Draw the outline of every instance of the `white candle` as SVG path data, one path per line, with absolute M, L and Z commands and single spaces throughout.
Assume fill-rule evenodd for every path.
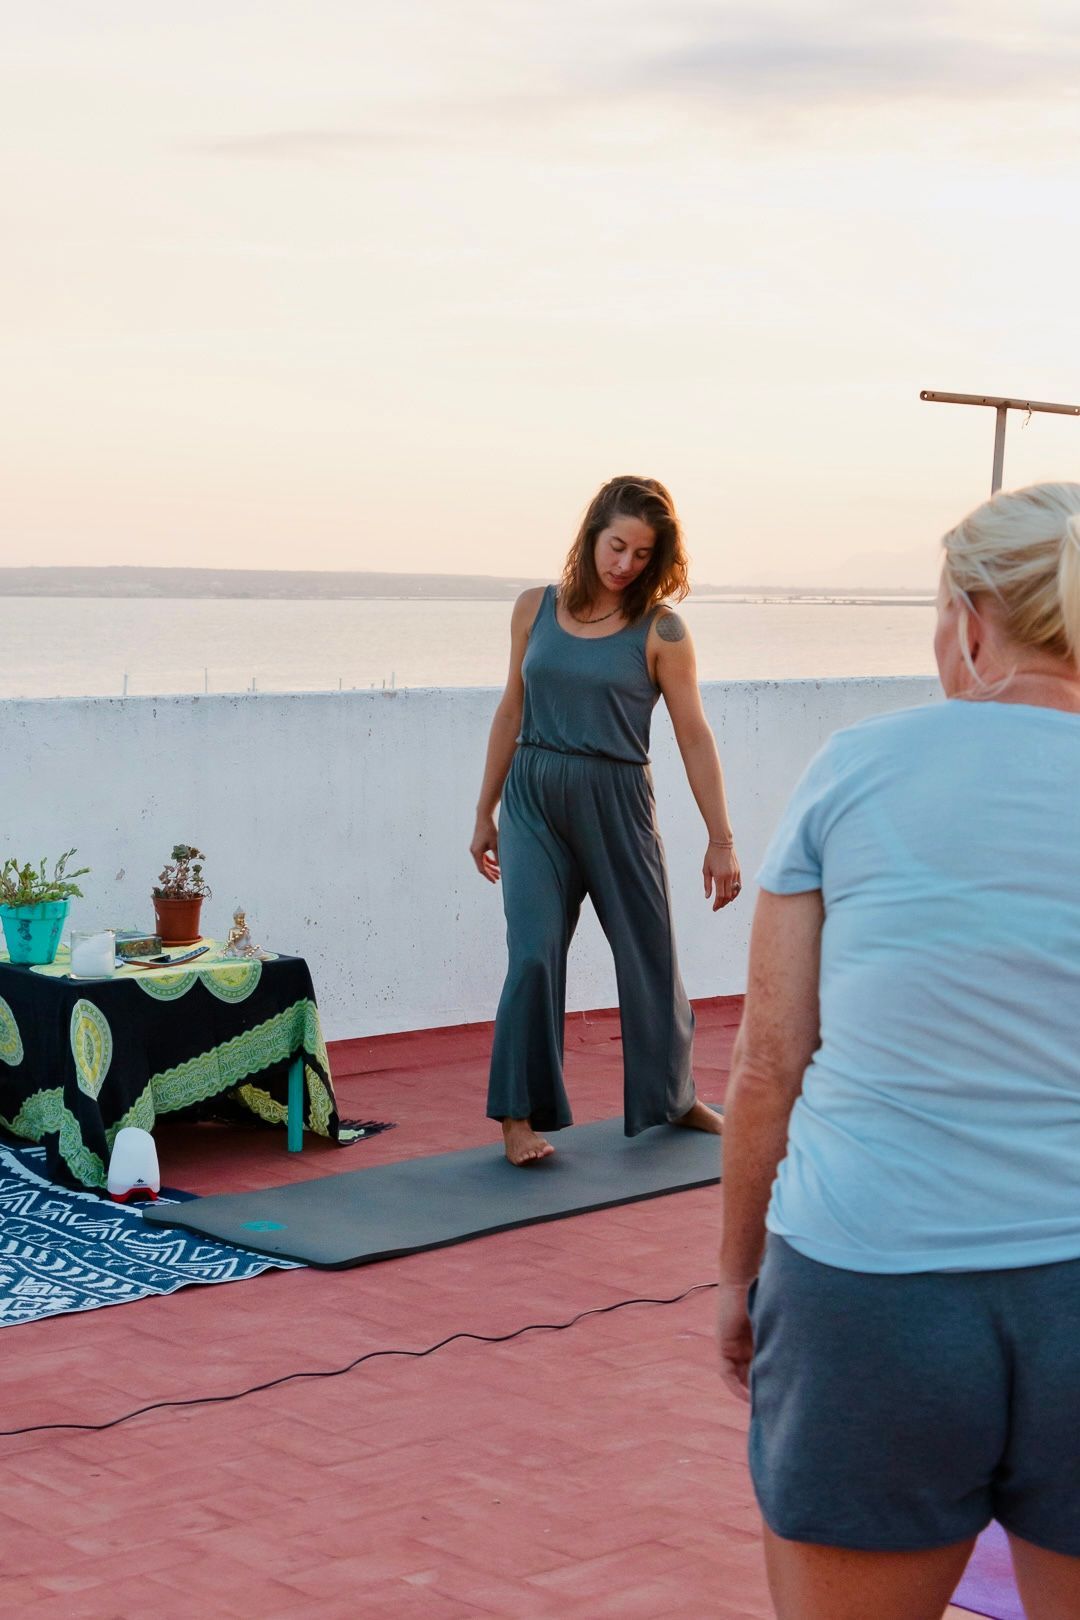
M 115 931 L 108 930 L 95 934 L 73 934 L 71 941 L 70 971 L 73 976 L 89 978 L 111 976 L 115 969 Z

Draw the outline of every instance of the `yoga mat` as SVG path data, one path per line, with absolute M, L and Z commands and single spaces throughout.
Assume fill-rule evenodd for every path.
M 992 1620 L 1024 1620 L 1024 1612 L 1017 1589 L 1005 1531 L 995 1521 L 979 1537 L 962 1579 L 952 1600 L 955 1605 Z
M 200 1198 L 178 1207 L 146 1210 L 143 1220 L 156 1225 L 179 1226 L 226 1242 L 325 1268 L 346 1268 L 457 1243 L 479 1236 L 718 1182 L 721 1172 L 720 1137 L 665 1125 L 626 1139 L 621 1118 L 561 1130 L 553 1157 L 522 1169 L 508 1164 L 499 1141 L 485 1147 L 338 1174 L 254 1192 Z

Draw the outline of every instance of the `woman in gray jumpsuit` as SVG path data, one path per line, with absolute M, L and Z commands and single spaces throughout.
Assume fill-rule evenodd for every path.
M 682 984 L 675 952 L 666 866 L 657 826 L 648 754 L 651 711 L 663 693 L 689 780 L 709 834 L 703 869 L 704 893 L 717 911 L 737 897 L 741 884 L 716 746 L 701 706 L 692 644 L 682 620 L 663 603 L 687 595 L 687 564 L 679 521 L 668 491 L 656 480 L 627 476 L 610 481 L 595 495 L 568 556 L 560 585 L 524 591 L 514 606 L 509 680 L 493 721 L 471 852 L 481 876 L 503 885 L 510 964 L 496 1019 L 487 1112 L 502 1123 L 507 1156 L 515 1165 L 534 1163 L 554 1150 L 541 1134 L 572 1123 L 562 1073 L 566 958 L 584 896 L 590 896 L 615 958 L 624 1048 L 624 1111 L 627 1136 L 667 1121 L 719 1134 L 721 1117 L 696 1098 L 691 1065 L 694 1017 Z

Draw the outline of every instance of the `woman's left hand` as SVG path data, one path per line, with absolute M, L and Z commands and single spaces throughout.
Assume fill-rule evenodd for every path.
M 741 889 L 740 867 L 734 848 L 727 848 L 711 843 L 707 847 L 703 864 L 704 891 L 706 898 L 713 897 L 713 911 L 719 910 L 737 898 Z
M 718 1331 L 718 1344 L 721 1377 L 726 1388 L 744 1403 L 749 1401 L 749 1373 L 753 1352 L 752 1328 L 747 1303 L 747 1285 L 740 1283 L 726 1283 L 722 1281 L 719 1286 Z

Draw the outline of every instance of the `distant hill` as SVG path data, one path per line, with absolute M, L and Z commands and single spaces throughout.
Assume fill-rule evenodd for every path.
M 0 596 L 270 599 L 418 598 L 506 599 L 541 580 L 484 576 L 335 571 L 280 571 L 264 570 L 105 566 L 101 567 L 50 567 L 0 568 Z
M 291 571 L 120 566 L 0 568 L 0 597 L 129 598 L 160 599 L 416 599 L 509 600 L 528 587 L 546 583 L 534 578 L 452 574 L 427 574 L 356 571 Z M 906 595 L 919 588 L 891 584 L 879 588 L 813 584 L 801 586 L 753 585 L 719 586 L 695 582 L 696 596 L 766 596 L 772 599 L 830 594 L 871 594 L 882 597 Z

